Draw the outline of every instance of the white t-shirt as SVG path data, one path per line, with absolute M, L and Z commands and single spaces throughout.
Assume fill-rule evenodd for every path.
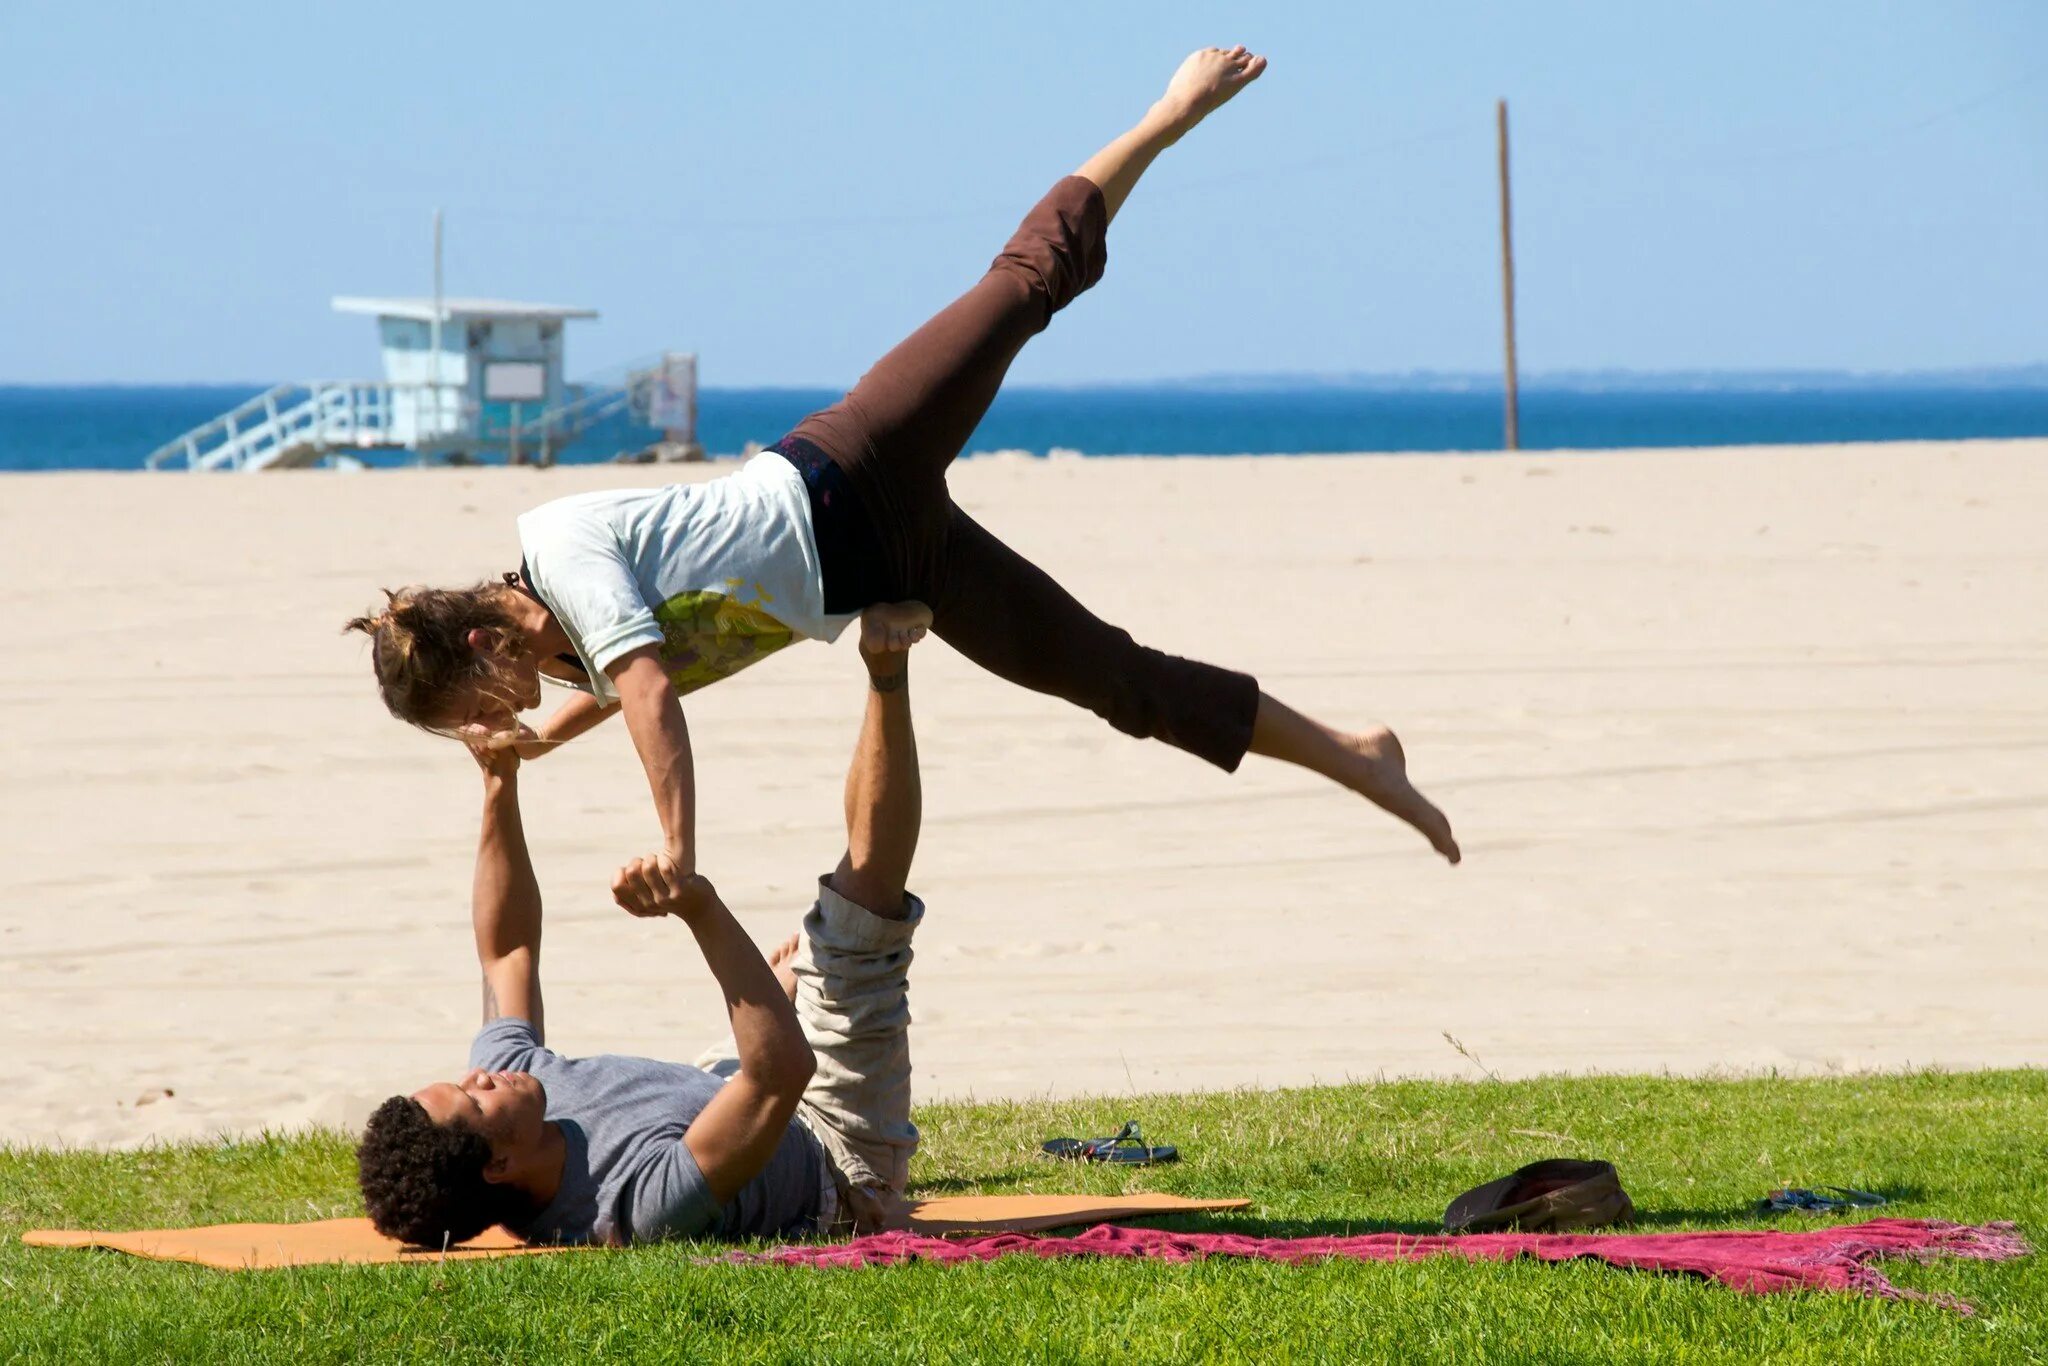
M 799 638 L 835 639 L 855 614 L 826 615 L 821 570 L 811 522 L 808 492 L 798 471 L 779 454 L 764 451 L 732 474 L 703 483 L 581 494 L 549 502 L 519 517 L 518 528 L 529 581 L 571 639 L 595 696 L 612 703 L 618 696 L 604 670 L 624 654 L 655 644 L 678 694 L 691 692 L 731 675 Z

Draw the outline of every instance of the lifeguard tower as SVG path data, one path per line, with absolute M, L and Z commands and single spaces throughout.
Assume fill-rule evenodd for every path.
M 147 457 L 150 469 L 177 465 L 196 470 L 266 470 L 348 462 L 348 452 L 405 451 L 420 461 L 552 463 L 556 455 L 602 419 L 629 410 L 642 424 L 662 429 L 667 450 L 702 454 L 695 445 L 696 356 L 671 352 L 603 383 L 570 384 L 565 381 L 564 324 L 598 317 L 596 310 L 582 307 L 467 298 L 379 298 L 347 296 L 332 300 L 336 311 L 376 317 L 383 365 L 381 380 L 314 381 L 280 385 L 168 443 Z
M 475 454 L 465 447 L 503 443 L 514 461 L 526 454 L 517 449 L 525 420 L 562 407 L 573 398 L 564 379 L 564 326 L 568 321 L 596 319 L 594 308 L 463 298 L 442 299 L 437 315 L 434 299 L 338 297 L 332 301 L 336 311 L 376 317 L 385 383 L 391 387 L 385 434 L 393 445 L 429 454 L 445 451 Z

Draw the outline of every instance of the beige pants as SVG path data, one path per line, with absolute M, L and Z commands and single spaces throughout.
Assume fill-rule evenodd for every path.
M 820 877 L 818 898 L 804 920 L 799 949 L 792 964 L 797 980 L 796 1012 L 818 1067 L 799 1106 L 798 1118 L 816 1136 L 828 1159 L 836 1209 L 832 1231 L 882 1228 L 893 1204 L 903 1193 L 919 1134 L 910 1117 L 907 974 L 912 957 L 911 940 L 924 915 L 923 901 L 910 895 L 904 920 L 883 919 L 837 893 Z M 726 1076 L 737 1070 L 730 1038 L 700 1058 L 697 1065 Z

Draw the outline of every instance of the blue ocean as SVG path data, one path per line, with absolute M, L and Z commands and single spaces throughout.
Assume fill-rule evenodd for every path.
M 1502 441 L 1502 402 L 1498 389 L 1436 384 L 1219 381 L 1119 387 L 1009 389 L 1001 395 L 968 446 L 970 451 L 1067 449 L 1091 455 L 1448 451 L 1497 451 Z M 1869 382 L 1856 384 L 1691 380 L 1662 387 L 1648 376 L 1619 385 L 1530 385 L 1521 396 L 1521 438 L 1524 449 L 1581 449 L 2048 436 L 2048 385 L 2029 372 L 2024 383 Z M 0 470 L 140 469 L 147 452 L 262 390 L 251 386 L 0 386 Z M 699 439 L 712 454 L 736 454 L 750 442 L 771 443 L 807 413 L 838 397 L 832 390 L 707 388 L 700 396 Z M 604 461 L 644 447 L 657 435 L 622 418 L 597 425 L 560 457 L 565 463 Z M 395 457 L 371 457 L 371 463 L 400 464 Z

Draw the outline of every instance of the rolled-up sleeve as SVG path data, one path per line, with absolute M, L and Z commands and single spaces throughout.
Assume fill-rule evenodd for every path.
M 535 588 L 565 630 L 591 674 L 590 687 L 601 699 L 614 700 L 617 695 L 604 671 L 633 649 L 662 643 L 664 635 L 615 531 L 601 516 L 551 504 L 519 518 L 521 546 Z
M 720 1211 L 691 1152 L 681 1138 L 665 1145 L 630 1181 L 620 1195 L 618 1210 L 626 1227 L 620 1230 L 626 1242 L 649 1242 L 672 1238 L 689 1238 L 703 1233 L 715 1224 Z
M 473 1039 L 468 1064 L 473 1069 L 530 1073 L 536 1054 L 546 1054 L 539 1032 L 531 1021 L 519 1017 L 505 1016 L 487 1022 Z

